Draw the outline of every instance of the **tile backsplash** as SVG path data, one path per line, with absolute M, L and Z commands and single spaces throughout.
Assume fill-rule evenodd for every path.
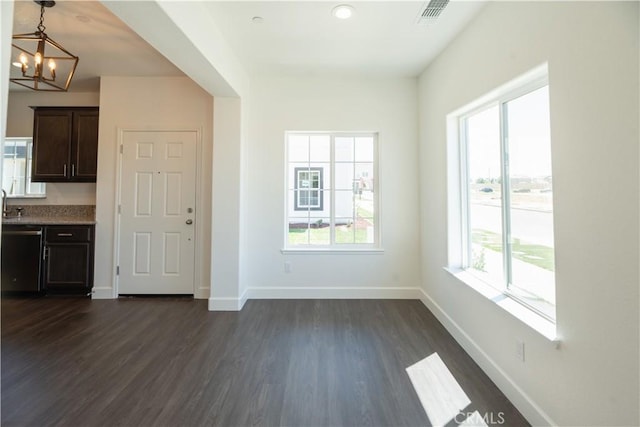
M 22 215 L 25 216 L 50 217 L 89 217 L 95 218 L 95 205 L 9 205 L 10 212 L 10 216 L 16 216 L 16 207 L 23 207 Z

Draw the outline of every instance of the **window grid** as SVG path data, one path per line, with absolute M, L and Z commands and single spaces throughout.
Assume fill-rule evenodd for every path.
M 307 136 L 307 142 L 309 146 L 306 162 L 308 171 L 322 162 L 312 157 L 313 136 L 324 136 L 328 138 L 329 144 L 329 160 L 324 166 L 329 170 L 324 172 L 328 178 L 328 185 L 322 186 L 320 190 L 324 195 L 325 200 L 329 200 L 329 207 L 325 215 L 329 220 L 328 233 L 326 241 L 317 241 L 312 238 L 313 225 L 321 226 L 323 218 L 314 218 L 312 210 L 307 208 L 308 232 L 303 242 L 299 239 L 292 243 L 290 236 L 285 236 L 285 246 L 291 248 L 309 246 L 321 246 L 329 248 L 352 247 L 372 248 L 379 246 L 379 226 L 377 218 L 378 205 L 376 185 L 377 181 L 376 161 L 377 157 L 377 134 L 343 133 L 287 133 L 287 159 L 288 169 L 294 166 L 301 168 L 300 159 L 290 160 L 292 136 Z M 356 186 L 359 182 L 357 172 L 357 168 L 367 164 L 371 172 L 370 182 L 367 189 L 372 197 L 372 213 L 368 216 L 364 217 L 371 225 L 373 237 L 365 242 L 357 237 L 357 231 L 359 215 L 356 197 L 360 195 Z M 357 146 L 357 138 L 369 139 L 372 147 L 371 161 L 358 161 Z M 336 153 L 336 139 L 352 139 L 350 159 L 342 159 Z M 337 176 L 338 165 L 351 165 L 349 176 L 350 185 L 346 186 Z M 350 211 L 346 217 L 344 212 L 336 213 L 336 206 L 342 202 L 348 192 L 350 196 Z M 297 189 L 292 191 L 291 181 L 292 177 L 290 169 L 287 173 L 287 190 L 288 198 L 295 197 Z M 285 230 L 290 234 L 293 221 L 298 217 L 291 217 L 290 205 L 291 201 L 287 200 L 289 212 L 285 226 Z M 343 197 L 339 201 L 337 195 Z M 298 178 L 294 175 L 293 180 Z

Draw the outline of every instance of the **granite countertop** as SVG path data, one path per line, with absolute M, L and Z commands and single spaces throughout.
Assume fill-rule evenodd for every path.
M 96 224 L 95 217 L 95 206 L 91 205 L 23 205 L 23 212 L 21 217 L 17 217 L 16 206 L 9 206 L 9 215 L 2 218 L 2 224 L 42 225 L 89 225 Z
M 2 223 L 7 225 L 12 224 L 21 225 L 87 225 L 96 224 L 95 219 L 84 216 L 27 216 L 17 217 L 3 217 Z

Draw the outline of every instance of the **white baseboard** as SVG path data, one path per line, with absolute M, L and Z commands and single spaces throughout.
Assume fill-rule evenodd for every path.
M 419 299 L 419 288 L 404 288 L 390 287 L 368 288 L 338 287 L 255 287 L 257 288 L 247 288 L 239 298 L 209 298 L 209 311 L 240 311 L 245 304 L 247 300 L 254 299 Z
M 242 307 L 241 306 L 241 300 L 238 298 L 234 298 L 229 297 L 225 298 L 209 298 L 208 303 L 208 311 L 240 311 Z
M 227 297 L 209 297 L 208 310 L 211 311 L 239 311 L 242 309 L 248 298 L 248 291 L 246 290 L 239 298 Z
M 114 289 L 111 287 L 93 287 L 92 289 L 91 298 L 94 299 L 115 299 L 114 293 Z
M 383 287 L 369 288 L 347 287 L 256 287 L 247 289 L 248 299 L 419 299 L 419 295 L 420 289 L 411 287 Z
M 443 325 L 447 330 L 506 396 L 531 424 L 535 426 L 540 425 L 558 425 L 537 405 L 479 345 L 428 295 L 421 289 L 419 289 L 419 298 L 423 303 L 435 316 Z

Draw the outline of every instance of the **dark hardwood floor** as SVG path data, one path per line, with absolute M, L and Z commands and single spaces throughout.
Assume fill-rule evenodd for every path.
M 426 426 L 431 425 L 404 369 L 436 351 L 473 403 L 463 411 L 493 414 L 493 420 L 503 419 L 506 426 L 528 425 L 522 416 L 419 301 L 392 300 L 250 300 L 241 312 L 208 312 L 206 301 L 187 299 L 136 298 L 115 300 L 97 300 L 64 298 L 2 299 L 1 309 L 1 421 L 3 426 L 210 426 Z

